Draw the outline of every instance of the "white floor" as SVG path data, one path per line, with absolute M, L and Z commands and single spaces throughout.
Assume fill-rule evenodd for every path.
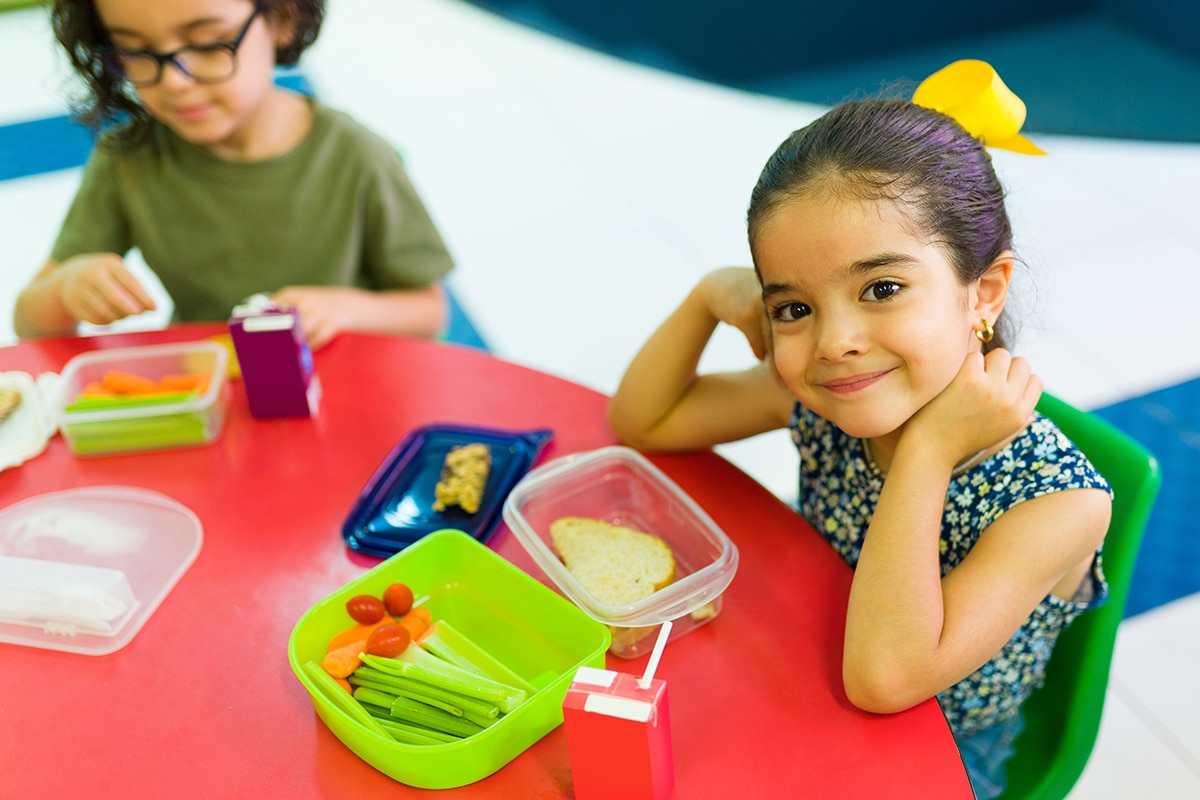
M 404 152 L 411 172 L 458 260 L 453 289 L 497 355 L 610 392 L 634 350 L 701 274 L 717 266 L 749 263 L 744 227 L 745 206 L 759 170 L 778 142 L 823 109 L 724 89 L 614 60 L 515 26 L 455 0 L 360 0 L 332 5 L 321 38 L 302 63 L 319 96 L 387 136 Z M 995 153 L 1026 268 L 1019 277 L 1020 349 L 1032 358 L 1051 390 L 1079 406 L 1094 407 L 1200 375 L 1190 271 L 1200 262 L 1195 187 L 1200 184 L 1200 146 L 1039 136 L 1051 156 L 1038 159 Z M 1200 684 L 1189 678 L 1200 655 L 1200 595 L 1139 616 L 1122 628 L 1100 740 L 1073 798 L 1200 798 Z M 0 183 L 0 305 L 4 308 L 45 258 L 79 173 L 69 171 Z M 62 68 L 40 9 L 0 13 L 0 124 L 63 113 Z M 721 451 L 782 497 L 794 496 L 795 454 L 782 433 L 727 447 Z M 744 364 L 750 352 L 734 334 L 721 334 L 705 357 L 709 367 Z M 0 345 L 13 340 L 7 309 L 0 319 Z

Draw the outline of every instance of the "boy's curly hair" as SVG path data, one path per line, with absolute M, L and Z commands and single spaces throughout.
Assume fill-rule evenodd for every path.
M 93 0 L 53 0 L 51 11 L 52 28 L 58 41 L 64 49 L 73 68 L 85 82 L 88 92 L 74 101 L 72 110 L 74 117 L 97 133 L 116 126 L 115 134 L 121 142 L 141 142 L 149 128 L 150 116 L 141 104 L 133 87 L 105 66 L 104 51 L 113 46 L 96 11 Z M 253 4 L 262 13 L 278 22 L 285 21 L 295 29 L 292 40 L 276 49 L 276 63 L 283 66 L 295 64 L 304 50 L 316 40 L 324 17 L 325 0 L 254 0 Z

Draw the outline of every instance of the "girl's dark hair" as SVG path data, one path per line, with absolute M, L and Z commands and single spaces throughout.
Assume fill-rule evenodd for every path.
M 843 103 L 802 129 L 795 131 L 768 160 L 752 193 L 747 217 L 751 252 L 761 224 L 782 202 L 817 188 L 860 200 L 891 200 L 902 205 L 917 234 L 944 247 L 962 285 L 974 282 L 1001 253 L 1011 249 L 1012 234 L 1002 189 L 984 145 L 951 118 L 939 112 L 903 100 L 873 99 Z M 1006 337 L 997 319 L 995 335 L 984 351 L 1003 346 Z
M 149 127 L 150 116 L 141 105 L 133 88 L 105 66 L 104 53 L 112 44 L 91 0 L 54 0 L 51 11 L 51 21 L 55 36 L 66 52 L 71 65 L 87 85 L 87 95 L 74 102 L 73 114 L 81 122 L 97 132 L 119 123 L 118 137 L 122 141 L 141 141 Z M 324 17 L 324 0 L 255 0 L 252 4 L 278 24 L 290 24 L 294 30 L 291 40 L 276 49 L 276 64 L 287 66 L 296 63 L 303 51 L 316 40 Z

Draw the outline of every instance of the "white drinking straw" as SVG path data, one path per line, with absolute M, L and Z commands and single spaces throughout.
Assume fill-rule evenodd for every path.
M 649 688 L 656 671 L 671 630 L 673 622 L 668 620 L 663 622 L 658 636 L 644 674 L 639 683 L 639 688 L 644 689 Z

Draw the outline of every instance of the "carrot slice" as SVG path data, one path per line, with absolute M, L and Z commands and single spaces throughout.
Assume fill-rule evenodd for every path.
M 365 650 L 366 640 L 360 640 L 341 647 L 328 652 L 321 662 L 322 668 L 334 678 L 347 678 L 361 663 L 360 654 Z
M 109 370 L 102 376 L 102 382 L 105 388 L 112 392 L 120 394 L 138 394 L 157 391 L 158 387 L 156 382 L 141 375 L 122 370 Z
M 158 387 L 165 390 L 202 392 L 201 386 L 207 384 L 208 373 L 174 373 L 165 375 L 158 381 Z
M 417 641 L 430 625 L 432 621 L 431 613 L 425 607 L 414 607 L 400 619 L 398 624 L 408 630 L 412 641 Z
M 376 623 L 368 624 L 356 624 L 334 635 L 327 645 L 327 652 L 334 650 L 356 641 L 366 641 L 374 630 L 380 625 L 396 621 L 390 616 L 385 616 Z

